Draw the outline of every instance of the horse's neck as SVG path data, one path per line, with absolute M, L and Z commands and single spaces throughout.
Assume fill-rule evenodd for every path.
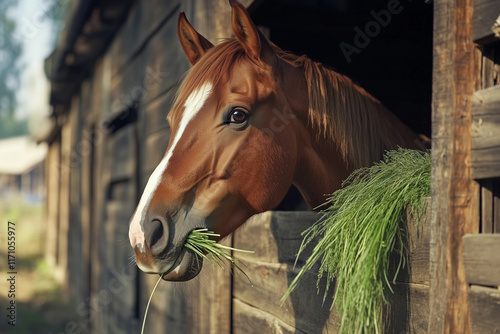
M 346 112 L 362 112 L 363 114 L 349 124 L 340 124 L 332 125 L 335 131 L 345 131 L 344 137 L 339 138 L 334 135 L 324 134 L 318 127 L 311 123 L 308 110 L 310 106 L 309 96 L 305 96 L 296 90 L 306 91 L 310 89 L 303 73 L 301 77 L 302 84 L 290 88 L 295 99 L 294 110 L 302 121 L 303 131 L 299 133 L 299 154 L 294 183 L 300 190 L 309 206 L 316 207 L 324 203 L 326 195 L 330 194 L 341 187 L 342 183 L 354 169 L 370 165 L 374 162 L 381 160 L 383 151 L 399 147 L 418 148 L 417 138 L 415 134 L 377 101 L 362 89 L 356 86 L 349 98 L 357 99 L 368 99 L 363 101 L 361 111 L 359 101 L 346 101 L 348 105 L 358 105 L 357 109 L 350 110 Z M 369 122 L 358 129 L 352 127 L 360 120 Z M 330 106 L 328 112 L 336 112 L 337 106 Z M 346 83 L 354 85 L 348 78 Z M 288 81 L 297 83 L 298 79 Z M 337 97 L 330 97 L 331 101 Z M 346 136 L 355 136 L 350 139 Z
M 329 143 L 323 143 L 324 139 L 317 140 L 313 137 L 307 137 L 300 144 L 298 159 L 293 182 L 295 186 L 299 189 L 308 205 L 312 208 L 317 207 L 325 202 L 325 195 L 329 195 L 341 187 L 343 181 L 348 177 L 352 170 L 348 166 L 347 162 L 343 158 L 333 144 Z

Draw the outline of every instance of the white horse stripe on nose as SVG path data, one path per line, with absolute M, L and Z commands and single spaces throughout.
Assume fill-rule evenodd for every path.
M 168 165 L 168 162 L 172 155 L 175 148 L 187 126 L 190 122 L 202 108 L 205 102 L 211 94 L 212 90 L 212 83 L 206 82 L 188 96 L 184 105 L 185 108 L 177 131 L 171 146 L 169 148 L 166 155 L 155 169 L 148 181 L 135 211 L 131 220 L 129 231 L 129 237 L 132 248 L 140 244 L 144 248 L 145 242 L 144 230 L 142 225 L 146 212 L 154 193 L 161 181 L 163 175 Z

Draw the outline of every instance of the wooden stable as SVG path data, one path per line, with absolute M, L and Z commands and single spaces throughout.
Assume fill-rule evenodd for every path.
M 352 77 L 418 132 L 432 136 L 432 195 L 425 220 L 408 223 L 408 267 L 399 276 L 388 306 L 384 309 L 385 333 L 490 333 L 500 330 L 500 268 L 500 141 L 500 92 L 498 83 L 500 68 L 500 40 L 491 28 L 500 13 L 500 2 L 492 0 L 379 1 L 357 0 L 319 1 L 245 0 L 253 19 L 270 39 L 284 49 L 308 55 Z M 67 326 L 88 333 L 138 333 L 146 304 L 157 277 L 141 273 L 129 260 L 132 253 L 128 240 L 128 223 L 145 183 L 167 148 L 169 130 L 165 120 L 180 80 L 189 67 L 176 37 L 177 14 L 183 9 L 193 26 L 214 43 L 231 35 L 229 6 L 225 0 L 121 0 L 76 1 L 69 4 L 65 29 L 52 56 L 47 59 L 46 68 L 51 84 L 51 100 L 56 127 L 45 140 L 50 144 L 47 159 L 47 257 L 75 301 L 75 317 Z M 232 276 L 230 270 L 206 264 L 200 276 L 187 283 L 161 283 L 152 301 L 146 329 L 147 333 L 336 333 L 339 316 L 317 295 L 315 272 L 310 273 L 281 308 L 278 303 L 297 271 L 293 266 L 303 230 L 318 219 L 318 214 L 306 210 L 293 188 L 277 211 L 261 213 L 225 242 L 257 253 L 243 256 L 252 285 L 241 275 Z M 364 44 L 356 44 L 358 32 L 376 21 L 377 12 L 393 8 L 392 17 Z M 339 46 L 344 42 L 358 49 L 347 57 Z

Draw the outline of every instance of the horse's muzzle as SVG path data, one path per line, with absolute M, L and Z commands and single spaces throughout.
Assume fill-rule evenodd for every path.
M 184 246 L 187 237 L 193 229 L 201 228 L 205 228 L 206 222 L 203 218 L 190 212 L 180 210 L 172 214 L 167 214 L 161 215 L 150 214 L 144 226 L 144 245 L 138 244 L 134 245 L 134 250 L 138 267 L 146 273 L 161 275 L 164 280 L 173 281 L 186 281 L 191 279 L 198 275 L 202 268 L 203 262 L 203 258 Z

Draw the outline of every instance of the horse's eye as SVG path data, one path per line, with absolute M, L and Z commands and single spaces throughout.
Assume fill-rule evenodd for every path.
M 228 116 L 228 122 L 230 123 L 234 123 L 239 124 L 244 123 L 247 119 L 247 112 L 241 109 L 236 109 L 236 108 L 232 110 Z

